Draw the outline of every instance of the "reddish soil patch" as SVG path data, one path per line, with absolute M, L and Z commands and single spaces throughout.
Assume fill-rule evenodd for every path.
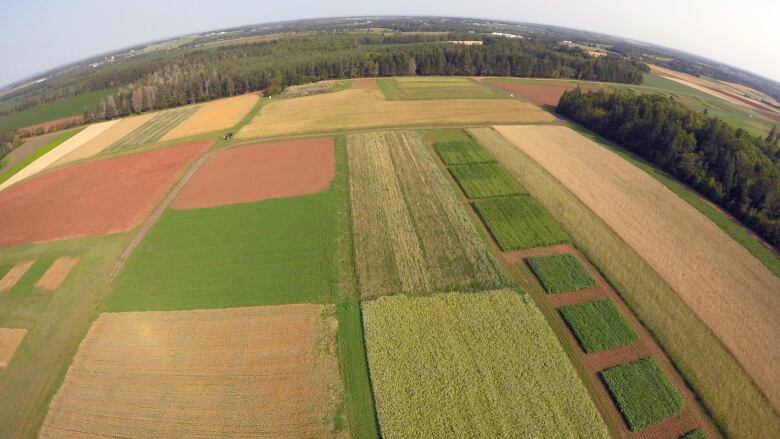
M 110 159 L 85 163 L 54 171 L 39 177 L 22 182 L 0 192 L 0 246 L 5 246 L 127 231 L 135 227 L 154 206 L 174 182 L 184 165 L 207 149 L 211 142 L 205 141 Z
M 60 257 L 53 263 L 36 284 L 36 287 L 47 290 L 54 290 L 58 288 L 68 276 L 80 259 L 77 257 Z
M 18 129 L 18 134 L 23 137 L 52 132 L 84 124 L 83 116 L 71 116 L 42 123 Z
M 351 81 L 351 88 L 356 89 L 372 89 L 376 88 L 376 82 L 374 78 L 362 78 L 356 79 Z
M 182 209 L 199 208 L 257 201 L 267 199 L 293 196 L 317 192 L 327 188 L 335 173 L 334 141 L 330 138 L 317 138 L 286 141 L 253 145 L 219 151 L 202 166 L 185 186 L 173 204 L 173 208 Z
M 535 84 L 528 84 L 513 82 L 492 82 L 493 85 L 505 91 L 519 96 L 537 105 L 549 107 L 553 107 L 557 106 L 559 100 L 564 92 L 576 88 L 557 85 Z M 595 91 L 596 89 L 583 88 L 583 91 Z

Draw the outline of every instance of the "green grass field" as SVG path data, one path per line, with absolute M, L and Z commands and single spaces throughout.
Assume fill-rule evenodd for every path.
M 518 195 L 526 192 L 507 171 L 497 163 L 472 163 L 450 167 L 449 170 L 455 179 L 463 190 L 467 197 L 472 199 Z
M 460 77 L 398 77 L 394 78 L 377 79 L 377 84 L 387 100 L 423 100 L 446 99 L 469 99 L 504 98 L 508 96 L 497 89 L 487 87 L 472 79 Z
M 597 300 L 563 307 L 559 311 L 586 353 L 598 352 L 632 344 L 639 339 L 637 334 L 632 330 L 611 301 L 607 300 Z
M 656 423 L 667 417 L 677 415 L 684 407 L 684 402 L 677 391 L 656 362 L 649 357 L 636 362 L 620 365 L 601 372 L 600 374 L 623 416 L 632 431 L 640 430 Z
M 162 111 L 126 136 L 107 148 L 105 152 L 114 152 L 129 149 L 134 146 L 155 142 L 180 123 L 196 112 L 200 107 L 196 105 L 188 106 Z
M 588 394 L 555 335 L 539 310 L 523 296 L 507 289 L 485 293 L 452 293 L 424 297 L 390 296 L 363 303 L 364 328 L 371 375 L 382 437 L 387 439 L 463 437 L 475 438 L 520 437 L 557 438 L 573 437 L 588 438 L 608 438 L 608 433 Z
M 494 159 L 472 139 L 469 138 L 464 140 L 457 140 L 437 142 L 434 143 L 434 148 L 436 152 L 442 160 L 448 166 L 475 163 L 491 162 Z
M 706 326 L 690 310 L 680 298 L 645 261 L 591 211 L 535 162 L 491 128 L 468 130 L 555 218 L 571 234 L 573 242 L 608 280 L 653 335 L 691 386 L 720 429 L 729 436 L 750 438 L 763 436 L 780 437 L 780 422 L 774 410 L 734 358 Z
M 566 254 L 536 257 L 529 257 L 525 259 L 531 270 L 540 282 L 547 293 L 556 293 L 576 291 L 595 287 L 595 281 L 574 256 Z
M 113 88 L 95 91 L 77 96 L 66 98 L 31 108 L 27 110 L 0 117 L 0 131 L 13 128 L 21 128 L 71 116 L 81 116 L 86 108 L 92 111 L 95 109 L 100 99 L 117 91 Z
M 0 173 L 0 183 L 4 182 L 33 162 L 45 154 L 52 150 L 80 132 L 84 128 L 78 128 L 66 131 L 56 138 L 38 149 L 24 159 L 16 163 L 11 167 L 4 169 Z
M 479 215 L 498 244 L 503 251 L 519 250 L 552 245 L 570 241 L 569 237 L 556 221 L 533 199 L 528 196 L 513 197 L 475 200 L 474 206 Z

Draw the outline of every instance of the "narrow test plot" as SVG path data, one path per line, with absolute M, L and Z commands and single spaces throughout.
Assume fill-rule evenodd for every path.
M 5 274 L 0 281 L 0 292 L 6 292 L 11 290 L 30 268 L 33 265 L 34 261 L 24 261 L 15 264 Z
M 633 431 L 640 430 L 656 423 L 667 417 L 674 416 L 681 412 L 684 407 L 684 402 L 668 378 L 653 358 L 646 358 L 641 360 L 607 369 L 600 374 L 629 427 Z
M 470 163 L 480 163 L 494 161 L 488 152 L 483 149 L 477 142 L 470 138 L 467 140 L 454 140 L 438 142 L 434 142 L 434 148 L 441 159 L 447 166 L 460 165 Z
M 175 201 L 174 208 L 181 209 L 199 208 L 256 201 L 314 193 L 327 189 L 334 176 L 335 170 L 334 142 L 332 138 L 296 140 L 253 145 L 219 151 L 204 164 L 187 183 Z
M 595 281 L 588 272 L 579 262 L 574 256 L 567 254 L 560 254 L 560 255 L 529 257 L 525 259 L 531 270 L 540 282 L 547 293 L 556 293 L 577 291 L 595 287 Z
M 483 293 L 447 293 L 427 297 L 389 296 L 362 303 L 367 353 L 381 432 L 384 438 L 478 438 L 523 437 L 548 438 L 556 437 L 607 438 L 608 433 L 588 394 L 555 335 L 539 310 L 519 294 L 507 289 Z
M 457 77 L 398 77 L 378 80 L 379 87 L 387 100 L 416 100 L 439 99 L 464 99 L 487 98 L 503 98 L 508 96 L 503 93 L 469 78 Z
M 337 325 L 333 305 L 293 305 L 188 311 L 102 314 L 90 329 L 51 404 L 40 433 L 40 438 L 84 437 L 345 437 L 334 424 L 337 409 L 343 398 L 335 344 Z
M 8 366 L 14 354 L 18 348 L 27 332 L 27 329 L 5 328 L 0 328 L 0 368 L 4 368 Z
M 598 352 L 628 345 L 638 341 L 638 335 L 629 326 L 618 310 L 610 300 L 600 300 L 562 307 L 560 313 L 586 353 Z
M 79 257 L 60 257 L 53 263 L 38 281 L 35 286 L 42 289 L 49 290 L 55 290 L 62 284 L 79 261 Z
M 475 200 L 474 206 L 483 221 L 501 248 L 505 251 L 526 249 L 568 242 L 570 238 L 557 222 L 534 200 L 528 196 L 511 197 Z
M 467 196 L 472 199 L 507 196 L 525 193 L 525 191 L 515 179 L 500 165 L 496 163 L 475 163 L 450 167 L 449 170 Z

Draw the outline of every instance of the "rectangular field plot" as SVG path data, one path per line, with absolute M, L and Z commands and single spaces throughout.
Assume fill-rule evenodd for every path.
M 610 300 L 598 300 L 564 307 L 560 309 L 560 313 L 572 331 L 585 352 L 589 353 L 602 351 L 628 345 L 637 341 L 638 336 L 629 326 L 618 310 Z
M 27 329 L 4 328 L 0 328 L 0 368 L 4 368 L 8 366 L 14 354 L 27 332 Z
M 240 122 L 243 117 L 252 109 L 259 99 L 258 94 L 247 94 L 216 100 L 202 104 L 197 110 L 172 129 L 159 138 L 164 141 L 231 128 Z
M 449 168 L 451 173 L 465 193 L 467 197 L 473 199 L 514 195 L 525 193 L 525 191 L 513 177 L 497 163 L 475 163 L 456 166 Z
M 126 149 L 132 146 L 150 143 L 160 140 L 166 133 L 194 114 L 199 110 L 200 106 L 192 105 L 163 111 L 159 112 L 152 118 L 109 147 L 106 151 L 117 151 Z
M 363 303 L 363 318 L 368 359 L 382 436 L 387 439 L 460 437 L 467 438 L 528 437 L 554 437 L 607 438 L 606 428 L 559 342 L 539 310 L 514 291 L 503 290 L 484 293 L 451 293 L 422 298 L 403 296 L 384 297 Z
M 486 86 L 472 79 L 459 77 L 398 77 L 398 78 L 378 79 L 378 85 L 387 100 L 415 100 L 438 99 L 463 99 L 486 98 L 504 98 L 508 96 L 498 90 Z
M 60 257 L 50 265 L 46 271 L 35 284 L 36 287 L 46 290 L 54 290 L 60 287 L 75 266 L 79 262 L 79 257 Z
M 343 393 L 335 351 L 336 324 L 333 306 L 302 304 L 213 310 L 102 314 L 90 329 L 52 402 L 40 433 L 40 438 L 85 437 L 339 437 L 334 421 Z
M 472 163 L 480 163 L 493 161 L 492 157 L 478 144 L 472 138 L 461 140 L 440 141 L 434 143 L 434 148 L 441 159 L 447 166 L 458 165 Z
M 454 192 L 417 134 L 410 132 L 383 132 L 348 136 L 348 149 L 356 268 L 361 296 L 368 297 L 396 293 L 422 293 L 434 291 L 488 289 L 507 285 L 508 280 L 479 237 L 467 213 L 456 198 Z
M 579 262 L 574 256 L 566 254 L 559 255 L 531 257 L 525 259 L 531 270 L 540 282 L 547 293 L 556 293 L 576 291 L 595 287 L 595 281 L 588 272 Z
M 629 427 L 633 431 L 640 430 L 656 423 L 667 417 L 674 416 L 683 410 L 684 403 L 679 394 L 657 363 L 651 358 L 646 358 L 638 361 L 614 367 L 601 372 L 600 374 Z
M 200 142 L 115 158 L 79 164 L 50 172 L 42 176 L 28 180 L 0 192 L 0 246 L 123 232 L 135 227 L 153 207 L 174 182 L 178 174 L 185 165 L 210 146 L 208 142 Z
M 557 222 L 534 200 L 527 196 L 519 196 L 515 197 L 475 200 L 474 206 L 487 227 L 501 248 L 505 251 L 542 247 L 569 241 L 569 237 Z

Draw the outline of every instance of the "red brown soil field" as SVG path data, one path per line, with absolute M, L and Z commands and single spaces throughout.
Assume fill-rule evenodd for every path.
M 505 91 L 519 96 L 537 105 L 555 107 L 558 103 L 560 98 L 564 92 L 576 88 L 557 85 L 535 84 L 529 84 L 513 82 L 504 82 L 496 81 L 491 84 Z M 594 91 L 597 89 L 590 89 L 584 88 L 583 91 Z
M 10 291 L 21 278 L 29 269 L 32 265 L 34 261 L 26 261 L 24 262 L 20 262 L 14 265 L 6 274 L 0 281 L 0 292 L 5 292 Z
M 362 78 L 356 79 L 351 81 L 351 88 L 358 89 L 372 89 L 376 88 L 376 80 L 373 78 Z
M 83 124 L 83 116 L 71 116 L 42 123 L 18 129 L 19 136 L 23 137 L 55 131 L 64 129 Z
M 173 183 L 184 165 L 207 149 L 211 142 L 205 141 L 109 159 L 85 163 L 54 171 L 39 177 L 22 182 L 0 192 L 0 246 L 47 241 L 127 231 L 137 225 L 159 200 Z
M 80 259 L 77 257 L 60 257 L 52 264 L 38 281 L 35 287 L 47 290 L 56 290 L 68 276 Z
M 189 209 L 250 202 L 274 198 L 287 197 L 317 192 L 327 188 L 335 173 L 334 142 L 332 138 L 319 138 L 286 141 L 252 145 L 219 151 L 202 166 L 185 186 L 172 207 L 179 209 Z
M 12 357 L 25 335 L 27 331 L 26 329 L 0 328 L 0 368 L 5 368 L 9 364 Z

